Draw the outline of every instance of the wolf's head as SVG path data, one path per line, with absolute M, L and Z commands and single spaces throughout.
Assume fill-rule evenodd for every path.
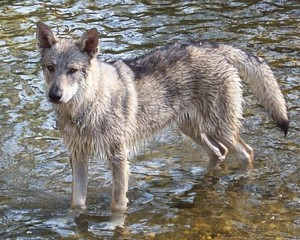
M 96 29 L 94 28 L 84 33 L 78 40 L 58 38 L 45 23 L 39 22 L 37 25 L 37 30 L 36 34 L 38 47 L 42 57 L 41 61 L 47 89 L 47 96 L 50 101 L 54 103 L 67 103 L 75 96 L 79 88 L 83 87 L 84 81 L 87 77 L 88 69 L 93 58 L 96 58 L 98 51 L 98 34 Z

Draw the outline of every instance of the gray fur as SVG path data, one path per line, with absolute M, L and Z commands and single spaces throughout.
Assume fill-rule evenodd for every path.
M 93 156 L 99 156 L 106 159 L 113 176 L 112 202 L 111 207 L 113 211 L 124 211 L 127 206 L 126 194 L 128 186 L 129 169 L 127 159 L 129 151 L 134 151 L 141 142 L 170 124 L 177 124 L 182 131 L 204 147 L 210 158 L 209 168 L 213 168 L 225 159 L 228 150 L 233 153 L 244 170 L 252 170 L 253 150 L 239 136 L 242 114 L 242 100 L 241 77 L 247 81 L 260 101 L 278 124 L 287 132 L 288 120 L 285 101 L 273 73 L 263 59 L 249 55 L 242 51 L 226 45 L 212 45 L 205 43 L 180 43 L 170 44 L 141 57 L 108 63 L 97 59 L 98 45 L 98 38 L 96 29 L 89 30 L 78 40 L 57 38 L 48 26 L 40 22 L 37 27 L 37 41 L 42 57 L 41 61 L 46 82 L 47 97 L 52 102 L 56 113 L 59 130 L 70 153 L 73 173 L 72 199 L 71 206 L 77 207 L 85 206 L 87 187 L 87 169 L 89 158 Z

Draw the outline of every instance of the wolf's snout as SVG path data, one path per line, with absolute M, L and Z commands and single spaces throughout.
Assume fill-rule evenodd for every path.
M 51 102 L 58 103 L 61 99 L 63 94 L 61 89 L 59 87 L 55 86 L 51 88 L 48 95 Z

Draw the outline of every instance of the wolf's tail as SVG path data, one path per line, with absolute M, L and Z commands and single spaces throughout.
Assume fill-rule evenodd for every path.
M 270 67 L 262 58 L 250 55 L 241 50 L 225 45 L 221 45 L 220 48 L 221 52 L 225 55 L 229 62 L 235 66 L 238 70 L 242 78 L 249 84 L 252 90 L 259 101 L 265 108 L 270 114 L 280 128 L 284 131 L 285 135 L 287 134 L 289 126 L 289 121 L 287 113 L 287 109 L 286 104 L 284 98 L 277 81 Z

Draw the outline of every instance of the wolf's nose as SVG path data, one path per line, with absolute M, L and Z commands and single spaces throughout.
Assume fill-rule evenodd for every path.
M 62 97 L 62 90 L 61 90 L 57 87 L 52 87 L 50 90 L 48 95 L 51 102 L 56 102 L 56 103 L 60 101 Z

